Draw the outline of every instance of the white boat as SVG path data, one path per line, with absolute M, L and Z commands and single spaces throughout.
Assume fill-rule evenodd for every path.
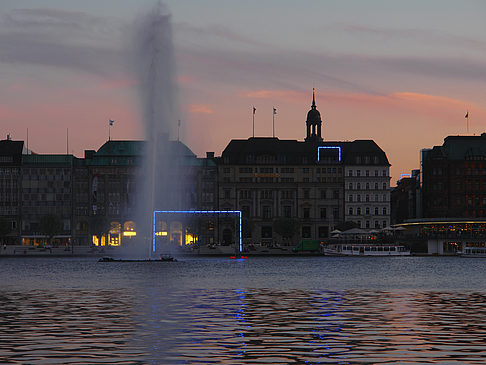
M 458 255 L 462 257 L 481 258 L 482 258 L 486 257 L 486 247 L 464 247 L 462 252 L 458 252 Z
M 341 243 L 339 244 L 332 244 L 326 245 L 323 249 L 324 255 L 333 256 L 410 256 L 410 251 L 405 246 L 396 244 L 357 244 Z

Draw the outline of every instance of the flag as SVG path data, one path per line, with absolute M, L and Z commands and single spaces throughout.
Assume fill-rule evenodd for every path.
M 256 109 L 257 108 L 253 107 L 253 115 L 255 115 Z
M 112 126 L 113 126 L 114 122 L 114 120 L 109 120 L 109 125 Z
M 275 107 L 273 109 L 273 114 L 276 115 L 277 113 L 277 111 Z
M 468 118 L 468 110 L 465 116 L 465 118 Z

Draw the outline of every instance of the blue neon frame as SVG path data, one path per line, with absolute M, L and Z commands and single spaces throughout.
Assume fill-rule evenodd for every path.
M 341 147 L 339 146 L 318 146 L 317 151 L 317 161 L 320 161 L 320 149 L 338 149 L 338 158 L 340 163 L 341 161 Z
M 409 173 L 403 173 L 400 175 L 400 179 L 404 178 L 405 177 L 411 178 L 411 174 Z
M 242 211 L 236 210 L 225 211 L 223 210 L 212 211 L 202 210 L 154 210 L 153 213 L 153 231 L 152 229 L 153 239 L 152 252 L 155 253 L 156 247 L 156 242 L 155 244 L 156 239 L 155 235 L 156 229 L 156 213 L 187 214 L 237 214 L 239 219 L 239 252 L 242 253 Z

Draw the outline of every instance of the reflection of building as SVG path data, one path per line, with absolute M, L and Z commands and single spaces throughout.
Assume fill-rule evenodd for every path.
M 323 142 L 321 134 L 321 118 L 314 99 L 306 121 L 307 135 L 304 142 L 293 140 L 280 140 L 276 138 L 250 138 L 246 140 L 232 140 L 224 150 L 218 164 L 219 208 L 225 210 L 239 209 L 243 212 L 244 224 L 252 228 L 244 230 L 246 241 L 269 242 L 282 242 L 284 237 L 283 229 L 279 229 L 279 221 L 291 220 L 296 222 L 297 229 L 291 234 L 293 243 L 299 238 L 327 238 L 336 225 L 346 220 L 356 221 L 363 228 L 383 227 L 390 224 L 389 171 L 389 163 L 384 152 L 371 140 L 360 140 L 352 142 Z
M 479 136 L 452 136 L 446 137 L 442 146 L 436 146 L 431 149 L 422 151 L 423 209 L 423 217 L 486 217 L 486 132 Z

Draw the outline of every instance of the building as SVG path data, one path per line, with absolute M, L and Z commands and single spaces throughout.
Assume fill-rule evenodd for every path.
M 46 240 L 46 234 L 41 224 L 42 217 L 54 214 L 59 220 L 60 226 L 54 238 L 60 244 L 70 244 L 72 237 L 72 216 L 73 212 L 72 187 L 72 174 L 75 157 L 71 155 L 55 155 L 30 154 L 22 156 L 21 215 L 21 240 L 23 245 L 36 245 Z
M 390 224 L 390 212 L 389 163 L 385 154 L 373 140 L 359 140 L 351 142 L 338 142 L 324 141 L 322 137 L 322 122 L 320 113 L 316 107 L 314 93 L 311 108 L 307 115 L 306 126 L 306 136 L 304 141 L 260 137 L 243 140 L 232 140 L 224 150 L 218 164 L 219 208 L 225 210 L 241 210 L 249 228 L 244 230 L 245 242 L 279 243 L 294 242 L 301 238 L 323 239 L 328 237 L 335 226 L 346 221 L 353 221 L 363 228 L 380 228 Z M 223 240 L 232 236 L 230 226 L 227 235 Z M 289 228 L 283 229 L 282 225 L 291 226 L 293 230 Z
M 391 196 L 392 224 L 403 223 L 405 220 L 421 218 L 421 201 L 422 197 L 421 193 L 420 176 L 420 170 L 412 170 L 411 174 L 404 176 L 397 182 L 397 186 L 391 190 Z
M 293 244 L 301 239 L 326 239 L 340 223 L 353 222 L 363 229 L 383 228 L 390 224 L 390 209 L 389 162 L 383 150 L 373 140 L 339 141 L 324 141 L 323 136 L 322 119 L 313 93 L 312 103 L 305 122 L 306 135 L 303 141 L 261 137 L 230 141 L 219 158 L 209 151 L 205 158 L 199 158 L 186 146 L 178 141 L 166 141 L 158 159 L 163 157 L 167 163 L 156 170 L 153 208 L 164 211 L 155 223 L 156 241 L 182 246 L 191 243 L 206 245 L 222 244 L 228 245 L 235 244 L 240 228 L 226 211 L 241 211 L 243 237 L 246 242 Z M 60 227 L 54 236 L 55 245 L 129 245 L 146 237 L 140 237 L 142 223 L 152 228 L 151 222 L 139 222 L 137 209 L 141 204 L 142 192 L 148 190 L 141 177 L 145 175 L 142 163 L 146 143 L 142 141 L 108 141 L 96 151 L 87 149 L 83 158 L 67 155 L 22 154 L 23 142 L 7 141 L 0 142 L 0 186 L 2 218 L 8 221 L 13 230 L 7 233 L 25 245 L 38 245 L 46 242 L 46 235 L 40 221 L 47 215 L 55 215 L 60 221 Z M 185 217 L 172 212 L 184 210 Z M 195 218 L 194 211 L 202 215 Z
M 22 167 L 21 169 L 23 145 L 23 141 L 12 141 L 8 135 L 6 140 L 0 141 L 0 232 L 2 243 L 17 244 L 20 242 L 21 201 L 21 188 L 22 184 L 21 177 Z
M 345 143 L 344 146 L 345 151 L 343 163 L 345 167 L 344 181 L 345 191 L 345 215 L 344 220 L 355 222 L 360 227 L 366 229 L 378 229 L 386 227 L 390 225 L 390 216 L 391 212 L 390 197 L 390 178 L 389 169 L 390 165 L 385 154 L 373 140 L 358 140 L 357 141 Z
M 423 217 L 428 218 L 437 218 L 441 217 L 452 218 L 477 218 L 486 216 L 486 132 L 478 136 L 449 136 L 445 138 L 442 146 L 438 146 L 422 151 L 422 181 L 423 203 Z
M 137 233 L 137 206 L 139 202 L 140 179 L 143 174 L 142 161 L 145 145 L 145 141 L 108 141 L 96 151 L 86 149 L 84 159 L 62 154 L 37 154 L 25 151 L 23 141 L 13 141 L 9 139 L 0 142 L 0 233 L 3 244 L 44 245 L 50 239 L 53 245 L 129 245 Z M 159 169 L 158 174 L 174 181 L 179 193 L 173 193 L 172 197 L 178 196 L 176 209 L 197 210 L 217 210 L 217 168 L 213 152 L 208 154 L 206 158 L 198 158 L 189 148 L 179 141 L 170 141 L 166 144 L 169 160 L 180 168 Z M 173 220 L 166 228 L 169 241 L 181 245 L 185 244 L 184 224 Z M 59 224 L 52 238 L 47 237 L 41 222 L 45 216 L 55 217 Z M 212 237 L 209 241 L 215 242 L 216 232 L 210 232 Z

